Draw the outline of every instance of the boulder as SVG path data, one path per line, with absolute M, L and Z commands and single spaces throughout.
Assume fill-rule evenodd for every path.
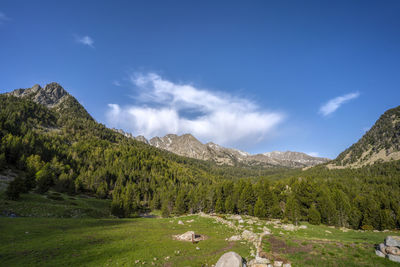
M 388 254 L 387 257 L 388 259 L 395 262 L 399 262 L 400 264 L 400 256 L 399 256 Z
M 388 254 L 400 256 L 400 248 L 392 246 L 389 246 L 385 248 L 386 253 Z
M 395 246 L 400 247 L 400 236 L 387 236 L 385 239 L 385 245 L 388 246 Z
M 382 243 L 378 245 L 378 250 L 379 250 L 384 254 L 386 255 L 386 246 Z
M 287 231 L 292 231 L 296 230 L 296 226 L 295 226 L 292 224 L 284 224 L 283 226 L 282 224 L 282 229 L 286 230 Z
M 242 257 L 238 254 L 234 252 L 227 252 L 220 257 L 215 266 L 216 267 L 243 267 L 243 261 Z
M 282 261 L 274 261 L 274 265 L 272 266 L 276 267 L 280 267 L 284 264 L 283 263 Z

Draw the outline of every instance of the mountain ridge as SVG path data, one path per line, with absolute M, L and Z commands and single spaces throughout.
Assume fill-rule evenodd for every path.
M 355 143 L 338 155 L 338 157 L 327 166 L 330 168 L 344 168 L 349 167 L 356 168 L 361 167 L 379 162 L 386 162 L 396 160 L 400 160 L 400 105 L 384 112 L 370 129 Z
M 330 159 L 318 157 L 314 157 L 302 152 L 284 151 L 275 151 L 258 154 L 251 154 L 247 152 L 232 148 L 227 148 L 211 142 L 203 144 L 192 135 L 187 133 L 182 135 L 168 134 L 163 137 L 154 137 L 149 140 L 142 136 L 135 137 L 131 134 L 123 131 L 114 129 L 116 131 L 126 136 L 153 146 L 162 149 L 166 150 L 179 155 L 202 160 L 210 160 L 220 165 L 232 165 L 244 164 L 250 166 L 272 166 L 295 167 L 309 167 L 328 162 Z

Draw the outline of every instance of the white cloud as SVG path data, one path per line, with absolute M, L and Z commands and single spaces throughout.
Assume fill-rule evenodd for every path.
M 0 12 L 0 24 L 4 24 L 3 23 L 10 20 L 11 19 L 4 14 L 5 13 Z
M 358 97 L 359 97 L 360 93 L 358 92 L 354 92 L 356 93 L 351 93 L 341 96 L 334 98 L 330 100 L 326 103 L 320 107 L 319 113 L 323 115 L 324 116 L 326 116 L 334 112 L 343 104 L 349 101 Z
M 94 40 L 89 36 L 75 36 L 75 38 L 77 42 L 90 47 L 94 48 Z
M 265 139 L 284 118 L 283 114 L 276 112 L 269 112 L 261 109 L 254 103 L 246 99 L 242 99 L 231 95 L 197 88 L 190 84 L 178 84 L 164 79 L 153 73 L 145 75 L 141 74 L 131 75 L 130 80 L 138 88 L 138 94 L 135 105 L 122 107 L 117 104 L 110 104 L 107 113 L 107 121 L 109 126 L 126 130 L 131 132 L 135 135 L 143 135 L 147 138 L 173 133 L 178 134 L 190 133 L 204 142 L 212 141 L 224 145 L 253 144 Z

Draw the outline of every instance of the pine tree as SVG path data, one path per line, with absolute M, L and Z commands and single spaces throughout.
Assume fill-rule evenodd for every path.
M 291 221 L 295 224 L 297 225 L 300 219 L 300 206 L 298 202 L 298 201 L 292 193 L 288 198 L 285 209 L 285 216 Z
M 267 215 L 267 213 L 265 205 L 261 197 L 258 197 L 258 198 L 255 204 L 254 209 L 254 216 L 258 217 L 259 218 L 265 218 Z
M 175 205 L 174 210 L 175 214 L 180 215 L 184 214 L 186 212 L 185 195 L 184 191 L 182 190 L 180 190 L 175 201 Z
M 231 196 L 228 196 L 225 201 L 225 209 L 226 213 L 228 213 L 233 214 L 234 212 L 235 207 Z
M 308 221 L 311 223 L 309 224 L 318 225 L 321 223 L 321 216 L 318 210 L 315 206 L 316 205 L 312 205 L 308 213 Z
M 221 198 L 218 198 L 216 202 L 215 208 L 215 212 L 219 213 L 223 213 L 225 212 L 224 203 Z

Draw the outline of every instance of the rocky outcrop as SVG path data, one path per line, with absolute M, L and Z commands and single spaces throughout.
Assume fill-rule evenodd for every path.
M 384 243 L 382 243 L 376 246 L 376 252 L 375 250 L 376 255 L 381 257 L 385 257 L 392 261 L 396 262 L 400 262 L 400 236 L 387 236 L 385 239 Z
M 18 89 L 13 91 L 7 94 L 19 97 L 27 97 L 31 98 L 35 102 L 44 105 L 50 108 L 54 107 L 54 106 L 58 105 L 65 100 L 65 98 L 70 95 L 65 91 L 63 87 L 57 83 L 53 82 L 53 83 L 48 84 L 43 88 L 37 84 L 31 88 L 23 89 Z
M 234 252 L 227 252 L 220 257 L 215 266 L 216 267 L 241 267 L 245 266 L 243 262 L 243 261 L 242 257 L 238 254 Z

